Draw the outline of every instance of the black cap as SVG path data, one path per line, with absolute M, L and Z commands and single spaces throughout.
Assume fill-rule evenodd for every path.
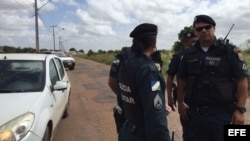
M 142 24 L 141 24 L 135 27 L 133 31 L 130 33 L 130 37 L 134 38 L 139 37 L 153 36 L 157 36 L 157 26 L 153 24 L 148 23 L 144 23 Z
M 194 28 L 194 24 L 197 23 L 202 22 L 210 24 L 214 26 L 216 26 L 216 23 L 215 22 L 210 16 L 206 15 L 198 15 L 196 16 L 195 17 L 193 22 L 193 26 Z
M 189 32 L 185 32 L 181 38 L 181 40 L 183 40 L 189 38 L 196 37 L 194 33 L 195 32 L 193 32 L 187 31 Z

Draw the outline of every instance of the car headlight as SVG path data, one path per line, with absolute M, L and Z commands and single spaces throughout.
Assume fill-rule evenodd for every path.
M 14 141 L 19 140 L 25 136 L 29 131 L 32 126 L 35 117 L 33 113 L 27 113 L 22 115 L 8 122 L 1 126 L 0 127 L 0 141 Z

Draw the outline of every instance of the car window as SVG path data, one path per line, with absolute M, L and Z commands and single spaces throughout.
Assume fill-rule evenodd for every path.
M 56 67 L 56 66 L 53 60 L 50 60 L 49 66 L 49 70 L 51 83 L 53 85 L 57 84 L 55 83 L 60 80 L 59 77 Z
M 26 92 L 31 92 L 42 91 L 44 87 L 45 78 L 44 63 L 43 61 L 25 60 L 1 60 L 0 63 L 0 92 L 21 92 L 19 91 Z
M 62 79 L 64 77 L 65 73 L 64 72 L 64 68 L 62 63 L 60 59 L 56 58 L 55 57 L 55 61 L 57 65 L 61 78 Z

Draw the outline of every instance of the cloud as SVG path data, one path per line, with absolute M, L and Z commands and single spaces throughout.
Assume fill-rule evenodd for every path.
M 91 49 L 95 51 L 100 50 L 110 50 L 121 49 L 122 46 L 131 46 L 131 39 L 129 35 L 135 26 L 141 23 L 146 22 L 157 24 L 159 29 L 159 33 L 157 45 L 159 49 L 171 49 L 173 44 L 178 38 L 178 34 L 183 27 L 192 25 L 194 16 L 200 14 L 207 14 L 213 17 L 217 23 L 216 32 L 216 37 L 225 37 L 232 24 L 236 24 L 235 25 L 229 36 L 230 41 L 237 45 L 242 45 L 249 37 L 250 31 L 249 27 L 250 21 L 249 17 L 250 13 L 249 9 L 250 1 L 246 0 L 237 1 L 233 0 L 176 0 L 172 1 L 160 0 L 107 0 L 103 1 L 97 0 L 54 0 L 48 3 L 48 0 L 38 0 L 39 14 L 39 26 L 40 48 L 45 48 L 52 49 L 53 45 L 52 30 L 51 26 L 56 25 L 55 29 L 56 35 L 56 43 L 58 47 L 59 35 L 64 41 L 64 47 L 67 49 L 73 47 L 78 50 L 83 49 L 85 52 Z M 0 3 L 0 18 L 5 20 L 0 20 L 0 45 L 8 45 L 25 47 L 29 46 L 35 48 L 34 8 L 33 7 L 34 0 L 2 0 Z M 62 27 L 66 30 L 61 31 Z

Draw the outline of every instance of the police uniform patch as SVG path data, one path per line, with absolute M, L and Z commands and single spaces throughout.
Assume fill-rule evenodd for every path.
M 161 67 L 159 63 L 155 63 L 155 67 L 156 66 L 158 71 L 162 70 L 161 69 Z
M 151 81 L 151 89 L 152 91 L 156 91 L 160 90 L 160 82 L 158 81 Z
M 238 47 L 236 47 L 232 50 L 238 55 L 239 60 L 244 61 L 243 55 L 242 54 L 242 50 Z
M 238 53 L 238 57 L 241 61 L 245 61 L 244 60 L 243 56 L 241 52 Z
M 163 105 L 162 100 L 158 93 L 157 93 L 155 97 L 154 98 L 154 108 L 158 110 L 159 110 L 160 108 L 161 110 Z
M 113 64 L 119 65 L 120 61 L 118 58 L 116 58 L 113 60 Z
M 244 63 L 243 62 L 242 69 L 246 71 L 248 70 L 248 69 L 247 65 Z
M 241 52 L 241 49 L 238 47 L 236 47 L 232 50 L 236 53 Z

